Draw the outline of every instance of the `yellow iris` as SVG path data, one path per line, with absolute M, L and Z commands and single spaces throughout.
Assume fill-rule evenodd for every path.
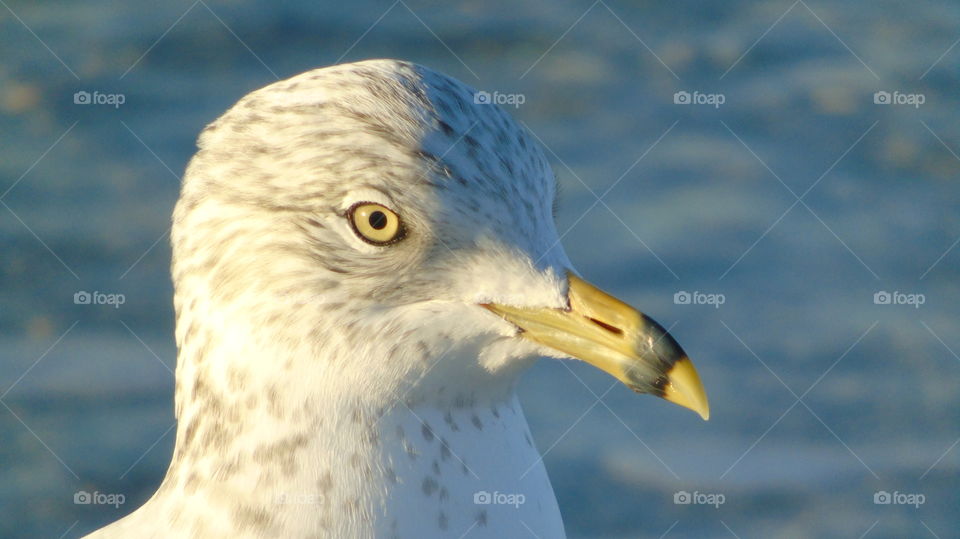
M 380 204 L 369 202 L 365 202 L 354 205 L 350 210 L 349 217 L 354 230 L 361 238 L 370 243 L 377 245 L 385 245 L 402 239 L 404 231 L 399 217 L 395 212 Z

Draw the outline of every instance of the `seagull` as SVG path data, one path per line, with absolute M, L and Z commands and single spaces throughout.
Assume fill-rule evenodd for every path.
M 581 278 L 562 249 L 552 215 L 557 181 L 538 143 L 504 111 L 464 83 L 404 60 L 370 60 L 313 70 L 250 93 L 203 130 L 184 177 L 171 231 L 177 354 L 175 394 L 176 443 L 169 469 L 155 494 L 137 510 L 89 537 L 284 537 L 387 538 L 564 536 L 563 520 L 541 456 L 533 442 L 515 390 L 519 376 L 540 357 L 581 360 L 602 369 L 637 392 L 655 395 L 709 417 L 709 407 L 699 376 L 683 349 L 657 322 Z

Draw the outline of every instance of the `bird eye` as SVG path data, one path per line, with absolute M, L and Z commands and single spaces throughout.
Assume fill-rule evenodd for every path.
M 363 240 L 375 245 L 388 245 L 404 238 L 404 229 L 398 215 L 383 205 L 371 202 L 360 202 L 352 206 L 348 212 L 348 217 L 355 233 Z

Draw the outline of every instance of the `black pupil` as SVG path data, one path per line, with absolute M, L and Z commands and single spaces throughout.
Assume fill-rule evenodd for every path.
M 388 220 L 387 216 L 383 212 L 379 211 L 375 211 L 369 215 L 369 223 L 375 230 L 380 230 L 386 227 Z

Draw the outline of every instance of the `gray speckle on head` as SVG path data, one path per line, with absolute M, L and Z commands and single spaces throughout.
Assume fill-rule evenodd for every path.
M 406 453 L 411 460 L 416 460 L 419 455 L 418 450 L 413 445 L 408 443 L 404 443 L 404 449 Z
M 392 467 L 387 467 L 384 473 L 388 480 L 392 484 L 397 484 L 398 480 L 397 474 Z
M 321 493 L 326 493 L 330 492 L 333 486 L 333 481 L 331 472 L 327 471 L 320 475 L 317 481 L 317 487 Z
M 345 501 L 342 506 L 345 513 L 352 516 L 356 516 L 360 514 L 362 505 L 359 498 L 355 498 L 350 500 Z
M 434 434 L 431 428 L 428 423 L 424 422 L 422 425 L 422 435 L 424 439 L 429 442 L 432 442 L 434 438 Z
M 200 478 L 196 471 L 190 472 L 185 481 L 184 488 L 184 492 L 191 493 L 196 492 L 200 481 Z
M 425 495 L 428 496 L 432 495 L 438 488 L 438 484 L 433 477 L 428 476 L 423 479 L 422 486 L 422 490 Z
M 478 416 L 474 413 L 471 418 L 471 421 L 474 427 L 482 431 L 483 429 L 483 424 Z
M 445 422 L 451 430 L 451 431 L 455 432 L 459 431 L 459 427 L 453 418 L 451 410 L 447 410 L 443 417 Z
M 275 525 L 274 518 L 266 509 L 258 507 L 251 507 L 244 505 L 240 505 L 235 508 L 233 516 L 235 530 L 243 534 L 249 534 L 261 536 L 271 535 L 270 530 Z
M 448 444 L 445 438 L 441 438 L 441 450 L 440 448 L 441 455 L 441 459 L 444 461 L 448 460 L 451 456 L 451 452 Z
M 380 436 L 379 432 L 373 424 L 367 427 L 365 439 L 368 444 L 376 446 L 380 441 Z

